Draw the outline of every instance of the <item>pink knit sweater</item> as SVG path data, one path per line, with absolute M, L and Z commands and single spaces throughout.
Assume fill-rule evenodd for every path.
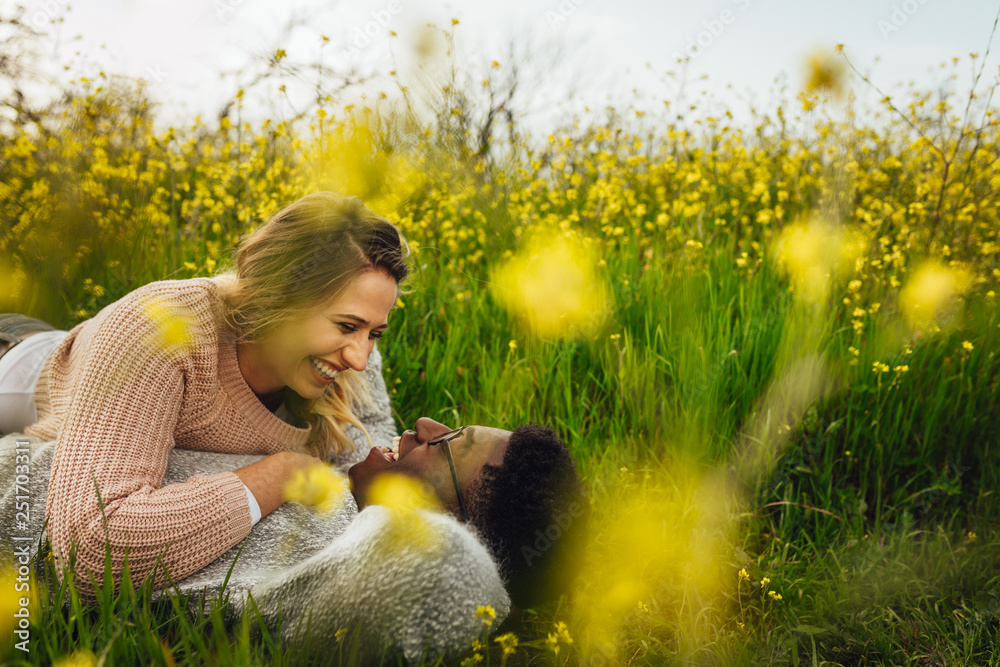
M 304 451 L 309 430 L 293 427 L 267 411 L 245 382 L 238 366 L 235 343 L 222 318 L 223 308 L 215 281 L 206 278 L 152 283 L 132 292 L 73 329 L 45 363 L 35 392 L 39 421 L 25 430 L 30 435 L 57 440 L 47 503 L 48 533 L 55 555 L 68 564 L 72 545 L 76 545 L 75 583 L 84 599 L 93 599 L 94 589 L 88 573 L 103 582 L 106 546 L 110 542 L 112 571 L 116 585 L 120 585 L 126 548 L 131 578 L 136 586 L 151 571 L 159 556 L 174 582 L 204 567 L 250 533 L 251 521 L 247 497 L 240 479 L 233 472 L 194 476 L 183 483 L 161 486 L 171 448 L 267 455 L 286 449 Z M 107 524 L 105 530 L 94 482 L 99 488 Z M 156 588 L 165 584 L 161 566 L 157 571 Z

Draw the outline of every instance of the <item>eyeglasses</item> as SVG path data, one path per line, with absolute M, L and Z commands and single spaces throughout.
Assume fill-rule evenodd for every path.
M 455 465 L 450 447 L 450 441 L 458 437 L 467 427 L 464 426 L 431 439 L 425 443 L 429 446 L 444 445 L 444 450 L 446 454 L 454 485 L 462 518 L 464 522 L 468 522 L 468 519 L 462 495 Z

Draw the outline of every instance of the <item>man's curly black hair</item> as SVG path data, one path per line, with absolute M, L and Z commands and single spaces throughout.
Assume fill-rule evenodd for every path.
M 500 466 L 487 464 L 470 490 L 469 514 L 495 559 L 512 602 L 521 609 L 554 599 L 569 589 L 580 565 L 590 511 L 590 506 L 573 460 L 566 446 L 551 429 L 528 423 L 513 430 Z

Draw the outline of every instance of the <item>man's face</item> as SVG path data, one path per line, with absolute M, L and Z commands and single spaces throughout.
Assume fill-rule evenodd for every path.
M 380 474 L 391 473 L 407 475 L 420 479 L 431 486 L 444 507 L 458 517 L 458 500 L 443 444 L 430 446 L 426 443 L 435 437 L 449 432 L 453 429 L 428 418 L 419 418 L 413 429 L 405 431 L 400 438 L 397 459 L 390 453 L 373 447 L 367 458 L 351 467 L 348 473 L 352 491 L 361 509 L 368 504 L 368 492 L 372 483 Z M 470 485 L 478 478 L 484 464 L 501 465 L 511 432 L 484 426 L 470 426 L 449 442 L 461 489 L 468 509 Z

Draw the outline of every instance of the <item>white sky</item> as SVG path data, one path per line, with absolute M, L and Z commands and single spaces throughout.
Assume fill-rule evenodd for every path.
M 679 71 L 675 60 L 699 37 L 704 46 L 686 67 L 685 100 L 700 86 L 732 107 L 746 107 L 750 94 L 767 107 L 776 76 L 786 73 L 792 98 L 800 83 L 803 63 L 813 50 L 842 43 L 854 62 L 885 90 L 898 91 L 897 84 L 913 80 L 920 89 L 936 89 L 947 75 L 938 64 L 973 52 L 984 53 L 998 7 L 997 0 L 712 0 L 700 2 L 673 0 L 518 0 L 490 1 L 396 0 L 391 13 L 389 0 L 316 1 L 218 0 L 91 0 L 71 7 L 62 0 L 25 0 L 30 19 L 41 26 L 49 16 L 64 17 L 63 23 L 48 27 L 49 58 L 60 67 L 69 65 L 67 76 L 93 76 L 100 70 L 147 78 L 151 94 L 162 103 L 162 115 L 174 124 L 199 113 L 212 118 L 236 92 L 235 80 L 220 81 L 219 70 L 240 68 L 250 52 L 267 53 L 278 47 L 287 49 L 290 60 L 313 60 L 319 52 L 321 34 L 331 37 L 323 52 L 326 65 L 346 62 L 350 42 L 367 26 L 374 37 L 351 61 L 370 71 L 386 72 L 393 67 L 389 42 L 401 69 L 406 69 L 406 39 L 427 22 L 448 26 L 453 16 L 461 21 L 455 32 L 462 64 L 482 75 L 493 58 L 504 63 L 509 40 L 531 34 L 536 44 L 561 45 L 566 57 L 556 66 L 539 57 L 531 63 L 539 75 L 532 103 L 535 116 L 561 122 L 587 105 L 599 108 L 610 102 L 648 105 L 663 99 L 678 99 L 678 80 L 665 74 Z M 1000 35 L 984 73 L 986 86 L 996 77 L 1000 60 Z M 297 12 L 307 24 L 282 41 L 281 28 Z M 971 76 L 966 59 L 960 67 L 957 89 L 967 91 Z M 244 106 L 245 115 L 254 116 L 254 109 Z M 390 40 L 390 29 L 401 36 Z M 385 79 L 371 85 L 386 87 Z

